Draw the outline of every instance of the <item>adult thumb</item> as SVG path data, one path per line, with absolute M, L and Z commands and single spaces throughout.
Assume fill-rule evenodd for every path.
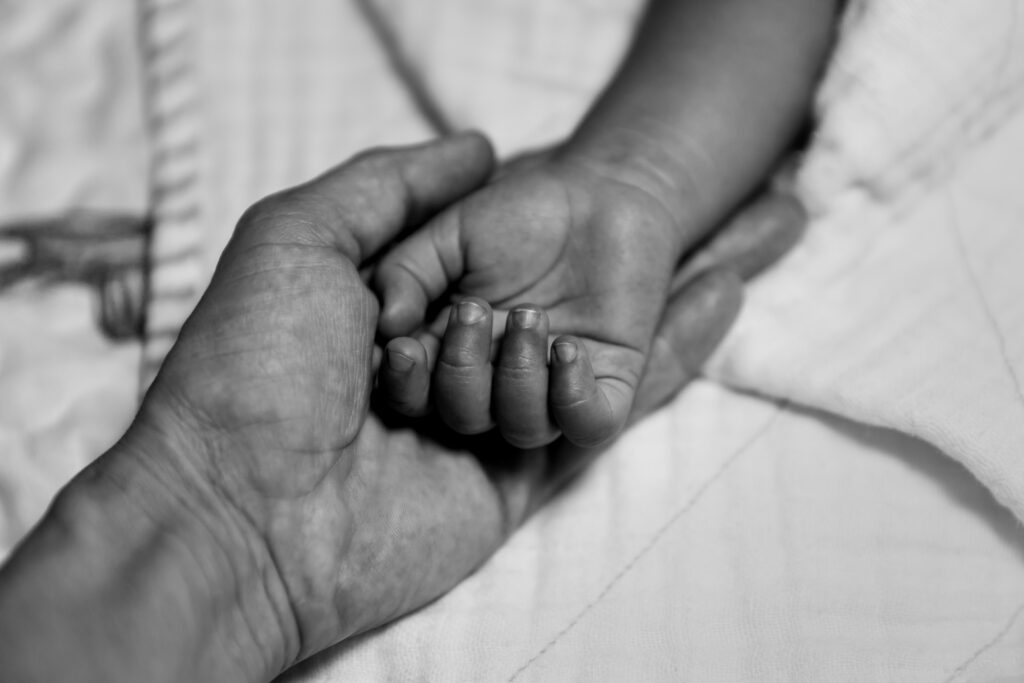
M 265 198 L 253 206 L 242 219 L 236 239 L 252 239 L 262 242 L 290 241 L 334 247 L 359 267 L 371 259 L 409 227 L 419 223 L 478 187 L 489 178 L 494 164 L 493 151 L 487 139 L 478 133 L 464 133 L 412 146 L 370 149 L 308 182 Z

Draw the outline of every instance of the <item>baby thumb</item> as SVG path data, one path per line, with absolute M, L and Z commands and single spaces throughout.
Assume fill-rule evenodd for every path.
M 457 204 L 450 207 L 397 244 L 384 256 L 374 272 L 374 285 L 382 302 L 379 326 L 381 334 L 389 338 L 412 334 L 424 321 L 428 307 L 442 296 L 464 273 L 465 265 L 461 237 L 461 207 Z

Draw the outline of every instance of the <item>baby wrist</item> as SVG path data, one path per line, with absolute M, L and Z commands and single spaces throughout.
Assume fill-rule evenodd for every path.
M 660 141 L 644 130 L 629 128 L 591 130 L 583 126 L 557 152 L 556 161 L 585 167 L 590 171 L 608 179 L 640 189 L 657 201 L 672 220 L 664 228 L 672 233 L 666 236 L 681 250 L 688 241 L 687 236 L 691 231 L 699 230 L 696 192 L 692 182 L 693 171 L 680 157 L 672 146 Z

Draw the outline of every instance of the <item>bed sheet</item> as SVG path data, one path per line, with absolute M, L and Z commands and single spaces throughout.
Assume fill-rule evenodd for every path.
M 133 336 L 141 310 L 149 158 L 136 32 L 136 5 L 129 0 L 111 0 L 100 3 L 57 0 L 0 3 L 0 559 L 42 514 L 56 490 L 120 436 L 136 409 L 141 342 Z
M 840 42 L 818 96 L 815 135 L 798 172 L 798 192 L 814 216 L 807 236 L 784 263 L 752 289 L 746 313 L 709 370 L 728 383 L 827 410 L 857 421 L 894 428 L 926 440 L 963 464 L 1024 522 L 1024 301 L 1019 294 L 1024 286 L 1024 197 L 1019 190 L 1024 144 L 1024 24 L 1019 19 L 1019 2 L 851 2 Z
M 316 657 L 280 679 L 291 682 L 410 680 L 453 681 L 975 681 L 1018 680 L 1024 675 L 1024 540 L 1015 519 L 962 467 L 926 443 L 903 435 L 701 382 L 665 410 L 643 422 L 572 487 L 523 527 L 492 560 L 448 595 L 408 618 Z
M 926 105 L 895 127 L 892 110 L 876 105 L 908 81 L 867 78 L 864 49 L 843 51 L 819 105 L 819 155 L 810 155 L 800 185 L 816 216 L 809 239 L 783 268 L 753 289 L 749 308 L 713 368 L 716 378 L 777 398 L 761 398 L 702 382 L 662 413 L 641 424 L 586 476 L 534 519 L 488 564 L 447 597 L 393 625 L 325 654 L 287 676 L 294 680 L 702 679 L 737 680 L 996 680 L 1024 676 L 1024 560 L 1019 523 L 989 495 L 988 486 L 1011 508 L 1016 500 L 1014 376 L 1021 358 L 1014 251 L 1022 208 L 1013 180 L 1024 138 L 1017 112 L 1019 63 L 1012 48 L 1017 24 L 1006 20 L 1010 50 L 993 65 L 988 53 L 955 59 L 982 90 L 965 87 L 961 72 L 933 80 L 953 105 L 896 164 L 886 143 L 925 121 Z M 621 50 L 640 2 L 509 0 L 416 2 L 296 0 L 287 7 L 216 0 L 89 3 L 64 0 L 52 3 L 16 2 L 3 18 L 4 93 L 17 93 L 0 126 L 0 202 L 5 222 L 80 209 L 154 216 L 152 292 L 145 363 L 137 342 L 112 340 L 97 329 L 95 281 L 33 276 L 0 292 L 0 556 L 36 519 L 57 487 L 111 442 L 131 417 L 139 375 L 152 374 L 202 288 L 237 215 L 262 194 L 304 179 L 366 145 L 420 140 L 440 127 L 476 125 L 493 131 L 504 153 L 546 142 L 568 129 Z M 857 364 L 819 364 L 801 374 L 818 382 L 795 384 L 792 358 L 808 359 L 806 342 L 826 346 L 857 339 L 856 316 L 913 324 L 883 343 L 850 349 Z M 908 317 L 899 297 L 898 256 L 912 256 L 907 291 L 938 291 L 924 312 L 951 310 L 950 316 Z M 895 26 L 880 2 L 852 2 L 849 26 Z M 914 245 L 935 243 L 959 259 L 960 235 L 969 243 L 965 261 L 942 260 L 939 275 Z M 946 0 L 931 15 L 971 24 L 977 3 Z M 908 404 L 908 389 L 935 375 L 940 401 Z M 479 42 L 450 39 L 471 24 L 476 37 L 502 48 L 481 60 Z M 964 355 L 918 343 L 922 337 L 943 337 Z M 408 85 L 408 64 L 416 65 L 427 103 Z M 972 372 L 942 373 L 920 361 L 922 347 L 930 360 Z M 2 241 L 4 263 L 21 259 L 24 247 Z M 833 306 L 814 307 L 807 281 Z M 860 103 L 852 122 L 839 101 Z M 905 23 L 924 5 L 907 0 Z M 816 405 L 855 421 L 797 406 Z M 962 329 L 1003 331 L 944 336 Z M 845 299 L 860 286 L 870 297 Z
M 773 402 L 710 392 L 681 399 L 689 411 L 667 412 L 660 436 L 631 435 L 584 483 L 538 517 L 485 568 L 455 592 L 416 616 L 325 656 L 296 675 L 325 680 L 402 677 L 462 680 L 582 678 L 735 679 L 983 679 L 998 671 L 1021 674 L 1021 564 L 1014 523 L 967 473 L 941 453 L 960 459 L 1013 510 L 1021 492 L 1012 454 L 1022 445 L 1014 391 L 1015 369 L 1024 359 L 1011 333 L 1022 309 L 1013 304 L 1019 199 L 1009 171 L 1021 156 L 1019 106 L 1023 67 L 1013 54 L 1021 32 L 1014 3 L 996 3 L 851 1 L 818 105 L 816 134 L 800 171 L 799 190 L 814 212 L 809 237 L 783 266 L 752 290 L 748 309 L 712 367 L 713 376 L 741 387 L 843 415 L 863 426 L 815 413 L 780 412 L 774 445 L 712 474 L 760 428 Z M 319 171 L 313 153 L 288 140 L 300 129 L 308 139 L 338 139 L 336 127 L 273 99 L 307 93 L 324 108 L 344 109 L 350 91 L 389 98 L 413 127 L 357 132 L 385 142 L 424 129 L 483 128 L 506 154 L 549 142 L 569 130 L 620 55 L 642 2 L 622 1 L 446 0 L 425 5 L 408 0 L 367 0 L 353 4 L 382 49 L 347 55 L 362 67 L 350 88 L 278 80 L 338 51 L 330 36 L 305 25 L 321 5 L 274 18 L 275 42 L 257 41 L 271 16 L 231 16 L 232 4 L 205 3 L 197 35 L 196 82 L 216 82 L 246 101 L 211 105 L 200 128 L 210 140 L 197 164 L 212 195 L 198 206 L 213 226 L 225 226 L 261 189 L 255 178 L 269 162 L 298 180 Z M 755 482 L 775 483 L 789 465 L 798 480 L 783 490 Z M 209 264 L 222 243 L 208 236 L 198 249 Z M 949 227 L 953 219 L 966 220 L 965 250 Z M 304 35 L 306 56 L 294 57 L 290 35 Z M 256 129 L 265 161 L 250 163 Z M 866 427 L 865 423 L 893 428 L 926 441 Z M 275 125 L 258 127 L 260 112 L 273 112 Z M 991 300 L 1002 336 L 990 334 Z M 281 73 L 258 66 L 273 61 Z
M 751 288 L 747 309 L 708 371 L 723 382 L 919 436 L 962 463 L 1024 521 L 1024 468 L 1017 466 L 1024 439 L 1024 304 L 1016 294 L 1024 284 L 1024 233 L 1017 228 L 1024 200 L 1014 188 L 1024 144 L 1024 31 L 1016 2 L 854 0 L 847 3 L 835 50 L 816 100 L 814 133 L 797 171 L 797 192 L 813 213 L 807 238 L 779 268 Z M 157 3 L 161 11 L 192 27 L 192 41 L 174 40 L 172 53 L 193 55 L 190 81 L 203 107 L 191 107 L 196 140 L 164 195 L 198 187 L 184 211 L 204 227 L 188 232 L 158 218 L 155 231 L 147 361 L 154 370 L 208 279 L 235 216 L 267 190 L 314 175 L 323 167 L 326 153 L 422 135 L 431 128 L 479 127 L 493 134 L 504 154 L 550 142 L 571 129 L 619 57 L 642 4 L 636 0 L 577 0 L 553 6 L 540 0 L 445 0 L 426 6 L 407 0 L 363 0 L 349 4 L 308 0 L 285 11 L 181 0 Z

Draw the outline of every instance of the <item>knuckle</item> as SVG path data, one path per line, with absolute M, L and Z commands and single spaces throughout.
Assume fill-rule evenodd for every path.
M 403 254 L 396 256 L 382 265 L 381 269 L 382 277 L 397 282 L 403 281 L 414 286 L 416 292 L 429 292 L 433 289 L 430 286 L 430 277 L 423 264 L 412 258 Z
M 239 225 L 251 226 L 258 225 L 270 219 L 276 218 L 292 204 L 290 191 L 283 191 L 263 197 L 248 207 L 243 213 L 239 221 Z
M 689 356 L 688 350 L 673 337 L 657 336 L 652 340 L 648 374 L 652 377 L 658 378 L 664 383 L 682 382 L 695 375 L 700 370 Z
M 449 376 L 453 378 L 460 378 L 473 376 L 479 373 L 486 367 L 487 361 L 472 349 L 461 346 L 447 346 L 443 348 L 437 364 L 436 372 L 441 376 Z
M 472 416 L 459 413 L 453 413 L 449 410 L 441 412 L 442 418 L 449 428 L 460 434 L 467 435 L 473 435 L 482 433 L 488 431 L 492 426 L 490 422 L 486 417 Z
M 564 411 L 570 411 L 576 409 L 580 409 L 593 403 L 596 399 L 598 395 L 598 390 L 595 386 L 586 387 L 578 385 L 572 385 L 568 386 L 556 387 L 551 390 L 550 402 L 554 408 Z
M 557 433 L 552 435 L 545 430 L 527 430 L 515 429 L 515 430 L 503 428 L 501 432 L 503 439 L 516 448 L 525 450 L 542 447 L 553 441 L 557 437 Z
M 350 157 L 346 165 L 350 168 L 357 168 L 361 170 L 373 170 L 378 169 L 387 162 L 392 150 L 385 146 L 378 145 L 366 148 Z
M 427 406 L 422 402 L 410 398 L 388 397 L 386 400 L 388 406 L 391 410 L 407 417 L 421 417 L 427 414 Z
M 495 374 L 496 380 L 511 386 L 530 385 L 541 383 L 546 384 L 546 368 L 538 365 L 536 359 L 526 356 L 521 356 L 514 359 L 502 359 L 495 368 Z
M 548 371 L 547 364 L 547 355 L 545 351 L 524 343 L 510 350 L 506 344 L 499 355 L 496 365 L 496 371 L 510 379 L 522 378 L 527 379 L 540 378 L 545 381 L 544 377 Z
M 572 432 L 566 431 L 567 438 L 573 443 L 578 446 L 586 448 L 595 448 L 604 445 L 616 436 L 619 430 L 617 426 L 614 422 L 610 423 L 598 420 L 596 424 L 586 426 L 586 428 L 574 430 Z
M 433 399 L 438 413 L 444 422 L 453 430 L 462 434 L 476 434 L 489 430 L 493 425 L 490 416 L 490 405 L 489 392 L 485 391 L 479 375 L 465 374 L 446 378 L 438 376 L 434 382 Z
M 564 433 L 571 442 L 579 446 L 589 448 L 600 446 L 614 438 L 621 430 L 625 422 L 624 416 L 620 416 L 601 396 L 599 390 L 595 390 L 592 394 L 572 403 L 552 406 Z

